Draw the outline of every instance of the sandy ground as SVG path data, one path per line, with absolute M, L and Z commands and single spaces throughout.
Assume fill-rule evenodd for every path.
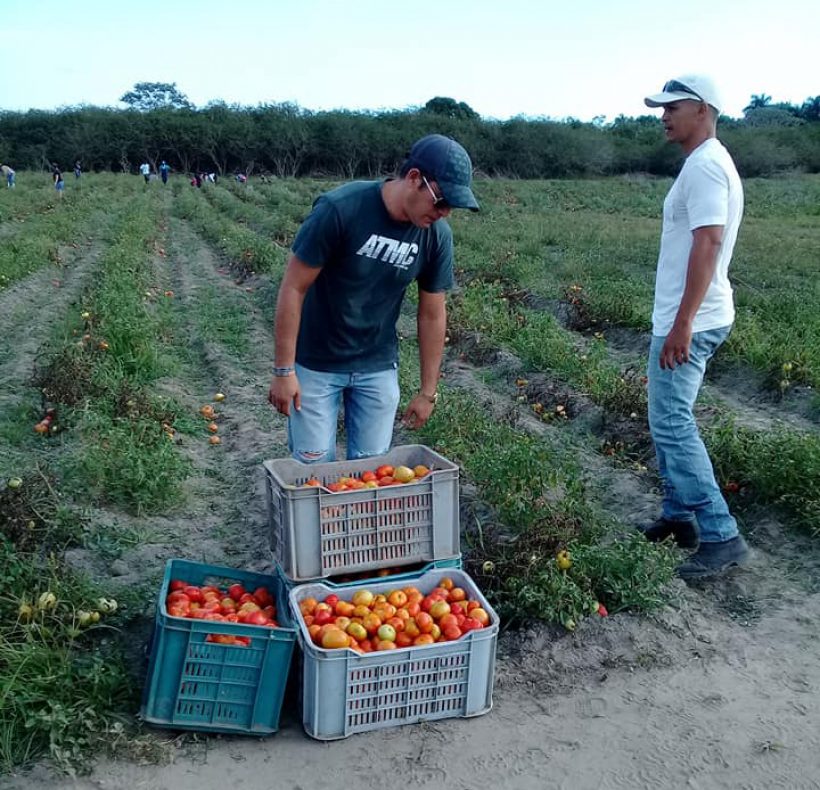
M 456 790 L 553 788 L 584 789 L 728 788 L 750 790 L 820 788 L 820 553 L 815 542 L 783 529 L 774 516 L 764 513 L 742 525 L 755 549 L 751 565 L 718 581 L 690 588 L 678 583 L 674 605 L 649 618 L 623 614 L 583 623 L 573 635 L 543 627 L 500 635 L 492 712 L 472 719 L 453 719 L 377 731 L 327 743 L 309 739 L 300 726 L 295 695 L 287 699 L 279 733 L 267 738 L 168 736 L 150 750 L 156 765 L 123 758 L 100 760 L 89 776 L 73 779 L 53 776 L 45 764 L 0 781 L 5 790 L 221 790 L 226 787 L 314 790 L 325 788 L 452 788 Z M 244 366 L 215 347 L 199 341 L 194 323 L 188 327 L 192 348 L 201 358 L 198 381 L 166 381 L 160 386 L 194 410 L 217 388 L 227 390 L 220 452 L 188 440 L 182 446 L 199 470 L 189 485 L 191 507 L 184 513 L 140 521 L 142 528 L 165 539 L 141 545 L 125 555 L 112 584 L 128 585 L 159 571 L 169 556 L 261 569 L 269 566 L 262 459 L 286 455 L 283 426 L 263 402 L 268 383 L 264 367 Z M 251 315 L 254 356 L 269 358 L 272 350 L 265 298 L 271 283 L 255 280 L 238 284 L 187 225 L 171 220 L 173 238 L 159 287 L 174 289 L 181 300 L 194 299 L 202 288 L 223 289 L 246 301 Z M 589 463 L 620 517 L 642 520 L 658 505 L 657 494 L 646 478 L 605 464 L 598 456 Z M 70 561 L 95 573 L 112 572 L 88 552 L 76 550 Z M 65 302 L 78 296 L 68 267 L 53 298 Z M 0 307 L 21 311 L 27 288 L 4 294 Z M 23 377 L 17 360 L 0 358 L 4 375 Z M 451 368 L 453 378 L 471 375 L 466 362 Z M 73 279 L 79 284 L 87 272 L 78 264 Z M 33 354 L 37 338 L 29 337 L 24 350 Z M 103 522 L 116 517 L 101 511 L 94 517 Z M 131 523 L 116 513 L 118 524 Z

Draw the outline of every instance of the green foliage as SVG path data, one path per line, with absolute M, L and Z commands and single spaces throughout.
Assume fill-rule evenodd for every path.
M 346 111 L 312 112 L 289 103 L 244 107 L 215 102 L 195 110 L 173 83 L 139 83 L 121 98 L 133 107 L 124 111 L 91 107 L 72 108 L 56 112 L 0 113 L 0 140 L 5 140 L 8 158 L 17 169 L 40 167 L 45 157 L 71 163 L 80 154 L 86 169 L 132 172 L 146 157 L 155 165 L 164 158 L 177 173 L 216 169 L 222 176 L 234 172 L 269 172 L 281 176 L 332 174 L 342 178 L 373 177 L 397 171 L 414 141 L 431 131 L 450 135 L 464 144 L 479 172 L 521 178 L 584 177 L 603 174 L 639 172 L 673 176 L 679 169 L 682 154 L 664 141 L 658 117 L 618 118 L 611 124 L 518 117 L 503 121 L 481 119 L 469 105 L 447 97 L 434 97 L 423 108 L 375 113 Z M 722 119 L 719 129 L 732 151 L 744 149 L 743 175 L 763 174 L 775 167 L 795 167 L 813 172 L 820 170 L 820 141 L 815 130 L 817 109 L 810 97 L 802 108 L 764 107 L 752 110 L 748 120 Z M 755 125 L 759 113 L 768 118 L 776 112 L 776 124 Z M 784 127 L 787 118 L 802 122 L 800 126 Z M 773 163 L 766 159 L 773 150 L 780 153 Z
M 187 96 L 178 89 L 175 83 L 147 82 L 140 82 L 135 84 L 133 88 L 121 96 L 119 101 L 126 103 L 133 109 L 143 112 L 164 108 L 189 109 L 193 107 Z
M 112 616 L 98 611 L 102 589 L 60 565 L 54 557 L 45 564 L 36 554 L 19 553 L 0 536 L 0 717 L 0 774 L 43 757 L 49 757 L 57 769 L 73 774 L 89 772 L 94 754 L 106 748 L 111 728 L 122 728 L 123 711 L 134 707 L 137 693 L 107 620 Z M 97 625 L 85 619 L 96 611 Z

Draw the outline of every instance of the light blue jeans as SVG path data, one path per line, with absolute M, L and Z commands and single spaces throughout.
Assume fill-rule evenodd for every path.
M 665 336 L 653 336 L 650 344 L 648 370 L 648 386 L 649 423 L 664 489 L 662 515 L 668 519 L 683 521 L 697 519 L 701 542 L 724 542 L 738 535 L 737 525 L 715 479 L 713 468 L 695 421 L 693 410 L 708 362 L 730 333 L 731 326 L 692 334 L 690 361 L 671 369 L 660 369 L 659 358 Z
M 347 443 L 347 459 L 355 459 L 384 454 L 389 450 L 399 398 L 398 370 L 396 366 L 386 370 L 364 373 L 337 373 L 314 371 L 297 364 L 295 368 L 301 388 L 301 411 L 292 408 L 288 424 L 288 445 L 294 458 L 304 463 L 328 462 L 336 460 L 336 431 L 339 408 L 343 400 Z

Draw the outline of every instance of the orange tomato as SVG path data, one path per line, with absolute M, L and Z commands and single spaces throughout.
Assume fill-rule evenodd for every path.
M 408 596 L 401 590 L 397 589 L 390 592 L 387 599 L 390 604 L 397 608 L 403 607 L 407 602 Z
M 349 645 L 349 636 L 342 630 L 334 627 L 326 631 L 322 637 L 321 646 L 326 649 L 338 649 L 350 646 Z
M 388 650 L 395 649 L 398 647 L 394 641 L 386 640 L 379 640 L 375 649 L 380 651 L 383 650 Z
M 423 633 L 414 639 L 413 644 L 417 646 L 433 644 L 435 640 L 431 634 L 427 633 Z
M 416 625 L 422 634 L 431 632 L 434 624 L 432 616 L 426 612 L 421 612 L 416 616 L 415 621 Z
M 414 638 L 405 632 L 401 632 L 397 634 L 395 641 L 397 648 L 403 648 L 411 646 Z
M 450 577 L 446 577 L 439 582 L 439 587 L 440 587 L 446 590 L 451 590 L 455 586 L 453 581 Z
M 365 483 L 375 481 L 379 478 L 377 476 L 372 470 L 368 470 L 363 472 L 361 476 L 361 480 Z
M 469 616 L 474 619 L 480 622 L 483 626 L 487 626 L 490 622 L 490 618 L 488 612 L 482 608 L 478 607 L 469 611 Z
M 372 612 L 363 618 L 362 625 L 371 636 L 377 632 L 382 623 L 382 619 L 376 614 Z
M 466 592 L 463 588 L 455 587 L 450 590 L 448 601 L 455 602 L 464 601 L 466 598 Z
M 354 604 L 347 601 L 339 600 L 336 604 L 334 608 L 335 613 L 338 615 L 349 617 L 353 616 L 356 608 Z

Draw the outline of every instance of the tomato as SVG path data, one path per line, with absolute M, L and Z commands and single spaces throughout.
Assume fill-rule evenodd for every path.
M 382 620 L 374 613 L 369 613 L 363 620 L 362 624 L 367 631 L 371 636 L 376 633 L 382 624 Z
M 458 639 L 463 635 L 461 629 L 454 625 L 447 628 L 443 630 L 443 635 L 445 640 L 450 641 L 454 641 Z
M 364 589 L 355 591 L 352 597 L 353 605 L 369 607 L 373 603 L 374 597 L 373 593 L 371 591 Z
M 177 591 L 170 594 L 166 599 L 166 606 L 172 606 L 183 605 L 188 606 L 191 602 L 187 595 L 181 591 Z
M 319 487 L 322 485 L 320 480 L 314 477 L 307 479 L 304 485 L 314 487 Z
M 375 649 L 379 651 L 384 650 L 388 650 L 397 649 L 397 646 L 395 642 L 390 640 L 379 640 L 376 645 Z
M 273 598 L 268 589 L 260 586 L 253 591 L 253 596 L 260 604 L 263 608 L 273 603 Z
M 385 464 L 380 466 L 375 470 L 375 474 L 377 478 L 391 477 L 392 478 L 394 470 L 393 466 Z
M 353 622 L 348 618 L 343 616 L 337 616 L 333 622 L 338 627 L 342 630 L 346 630 L 349 625 Z
M 347 486 L 339 483 L 330 483 L 325 487 L 330 491 L 334 493 L 341 492 L 347 490 Z
M 447 629 L 453 627 L 458 627 L 458 621 L 456 615 L 449 613 L 441 617 L 439 621 L 439 626 L 446 634 Z
M 300 601 L 299 605 L 300 611 L 304 614 L 313 614 L 315 608 L 317 604 L 316 598 L 312 597 L 308 597 Z
M 392 485 L 395 483 L 394 479 L 390 476 L 385 476 L 378 479 L 378 487 L 384 487 Z
M 397 648 L 405 648 L 411 646 L 414 638 L 404 632 L 402 632 L 397 634 L 396 639 L 396 644 Z
M 185 587 L 189 586 L 186 582 L 179 580 L 172 580 L 169 585 L 170 592 L 178 591 L 182 591 Z
M 419 627 L 414 619 L 411 619 L 406 622 L 403 633 L 409 636 L 414 639 L 416 637 L 421 633 Z
M 402 632 L 405 627 L 405 620 L 397 616 L 394 616 L 386 621 L 387 624 L 393 627 L 396 633 Z
M 466 614 L 466 608 L 460 603 L 451 603 L 451 612 L 456 615 L 462 615 Z
M 439 584 L 439 587 L 449 591 L 455 587 L 454 583 L 452 579 L 448 577 L 444 577 Z
M 368 638 L 368 632 L 361 623 L 351 622 L 346 629 L 347 633 L 355 639 L 360 642 Z
M 360 479 L 365 483 L 375 481 L 377 481 L 378 477 L 377 474 L 370 470 L 366 470 L 368 471 L 363 472 Z
M 428 633 L 423 633 L 415 638 L 413 642 L 414 646 L 429 645 L 434 643 L 434 639 L 432 635 Z
M 472 618 L 477 620 L 484 626 L 488 626 L 490 621 L 489 614 L 481 607 L 470 610 L 469 614 Z
M 188 616 L 190 610 L 181 607 L 175 606 L 169 606 L 167 609 L 168 615 L 174 617 L 181 617 L 183 618 Z
M 463 632 L 468 632 L 474 630 L 478 630 L 484 627 L 481 622 L 471 617 L 467 617 L 464 621 L 460 626 Z
M 403 607 L 407 602 L 407 594 L 402 591 L 397 589 L 390 592 L 388 596 L 388 602 L 397 608 Z
M 347 601 L 339 600 L 334 607 L 335 614 L 343 616 L 352 617 L 357 607 L 352 603 Z
M 422 634 L 430 633 L 434 624 L 432 616 L 426 612 L 420 612 L 415 619 L 416 626 Z
M 323 609 L 321 610 L 317 610 L 314 616 L 314 623 L 315 623 L 321 626 L 331 622 L 333 620 L 333 616 L 329 609 Z
M 430 608 L 429 613 L 435 620 L 439 620 L 442 617 L 450 612 L 450 606 L 446 601 L 440 600 L 434 602 Z
M 246 622 L 251 625 L 265 625 L 268 621 L 268 617 L 260 610 L 249 613 L 247 617 Z
M 466 598 L 466 592 L 463 588 L 455 587 L 450 590 L 450 593 L 448 599 L 449 601 L 454 602 L 464 601 Z
M 326 649 L 340 649 L 350 646 L 349 637 L 345 632 L 338 628 L 333 628 L 326 630 L 322 637 L 321 646 Z
M 339 601 L 339 596 L 336 594 L 331 594 L 324 599 L 324 603 L 328 605 L 332 610 Z

